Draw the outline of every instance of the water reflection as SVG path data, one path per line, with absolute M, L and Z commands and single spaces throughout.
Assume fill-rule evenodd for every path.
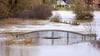
M 55 56 L 55 55 L 58 56 L 62 56 L 60 55 L 67 56 L 65 55 L 72 56 L 100 56 L 100 50 L 99 50 L 95 48 L 90 44 L 87 42 L 88 43 L 83 43 L 71 45 L 65 46 L 29 46 L 15 45 L 10 45 L 8 50 L 7 48 L 5 51 L 1 51 L 0 49 L 0 52 L 3 54 L 0 54 L 0 56 L 46 56 L 44 55 L 48 56 L 52 56 L 50 55 Z
M 35 46 L 23 46 L 13 45 L 15 46 L 10 46 L 10 54 L 8 55 L 13 56 L 37 56 L 39 51 L 38 48 L 33 47 Z
M 14 39 L 10 38 L 8 38 L 2 37 L 4 38 L 0 38 L 0 56 L 30 56 L 31 52 L 33 52 L 32 55 L 37 56 L 38 51 L 37 53 L 38 49 L 36 48 L 34 48 L 34 43 L 36 46 L 36 43 L 31 41 L 33 39 L 29 38 L 24 39 L 26 38 L 22 39 L 18 39 L 12 38 Z

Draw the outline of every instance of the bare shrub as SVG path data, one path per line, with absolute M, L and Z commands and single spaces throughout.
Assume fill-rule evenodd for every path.
M 42 19 L 46 19 L 52 15 L 52 13 L 50 12 L 52 12 L 51 8 L 47 5 L 42 5 L 44 4 L 40 5 L 39 5 L 33 8 L 33 17 L 35 18 Z
M 37 5 L 39 6 L 35 6 L 32 10 L 20 10 L 16 12 L 16 17 L 23 18 L 30 18 L 43 19 L 48 19 L 48 17 L 49 17 L 53 14 L 50 12 L 52 12 L 51 8 L 47 5 Z
M 88 22 L 84 24 L 83 24 L 85 31 L 86 32 L 91 35 L 92 34 L 96 34 L 95 25 L 96 24 L 92 22 Z
M 31 8 L 35 6 L 34 5 L 33 0 L 28 0 L 30 1 L 26 0 L 0 0 L 0 18 L 8 18 L 15 17 L 16 16 L 16 12 L 21 10 L 21 11 L 26 10 L 33 9 Z M 22 12 L 20 12 L 20 13 L 21 13 Z
M 20 10 L 16 12 L 16 17 L 19 18 L 33 18 L 33 11 L 31 10 Z
M 8 17 L 9 12 L 9 8 L 7 7 L 7 3 L 5 2 L 1 2 L 0 0 L 0 18 Z
M 93 18 L 93 12 L 92 14 L 93 8 L 91 6 L 86 4 L 85 6 L 82 2 L 83 1 L 84 3 L 84 0 L 75 0 L 74 3 L 74 5 L 73 10 L 76 15 L 76 19 L 79 20 L 92 20 Z
M 100 48 L 100 40 L 93 40 L 95 41 L 90 41 L 90 42 L 94 47 L 99 48 Z

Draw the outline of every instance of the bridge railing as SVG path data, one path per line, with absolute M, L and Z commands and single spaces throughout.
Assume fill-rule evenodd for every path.
M 67 43 L 65 44 L 68 44 L 80 42 L 94 40 L 96 40 L 96 34 L 85 34 L 77 32 L 68 31 L 62 30 L 36 30 L 38 31 L 34 31 L 21 34 L 16 35 L 16 38 L 23 38 L 32 37 L 34 39 L 51 39 L 52 40 L 52 44 L 54 44 L 55 39 L 59 39 L 57 38 L 62 39 L 66 39 L 61 41 L 62 42 L 63 41 Z

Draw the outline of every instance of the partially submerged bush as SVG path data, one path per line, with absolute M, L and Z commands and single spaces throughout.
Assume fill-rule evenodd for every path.
M 76 21 L 73 21 L 68 23 L 71 25 L 79 25 L 81 24 Z
M 100 40 L 93 40 L 95 41 L 90 41 L 90 43 L 94 46 L 92 47 L 100 48 Z
M 76 19 L 79 20 L 89 20 L 93 19 L 93 14 L 88 12 L 85 13 L 84 11 L 82 14 L 76 15 Z
M 75 0 L 74 3 L 74 5 L 73 10 L 76 15 L 76 19 L 79 20 L 89 20 L 93 19 L 93 15 L 92 12 L 93 10 L 91 6 L 86 4 L 86 5 L 83 4 L 81 0 Z
M 52 11 L 50 7 L 47 5 L 39 5 L 33 8 L 33 17 L 35 18 L 42 19 L 46 19 L 52 15 Z
M 50 22 L 61 22 L 60 17 L 57 13 L 55 16 L 51 17 L 50 17 L 49 21 L 50 19 Z

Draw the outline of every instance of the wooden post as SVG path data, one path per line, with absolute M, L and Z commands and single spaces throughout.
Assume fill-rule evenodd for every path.
M 16 38 L 18 38 L 18 35 L 16 35 Z
M 97 40 L 97 35 L 93 36 L 95 37 L 95 40 Z
M 54 37 L 54 32 L 52 30 L 52 38 Z M 53 46 L 54 44 L 54 39 L 52 39 L 52 43 Z
M 67 46 L 69 43 L 69 32 L 67 32 Z
M 85 35 L 82 35 L 82 41 L 86 40 Z
M 84 39 L 83 34 L 82 36 L 82 42 Z
M 85 35 L 83 36 L 84 40 L 86 40 L 86 36 Z

